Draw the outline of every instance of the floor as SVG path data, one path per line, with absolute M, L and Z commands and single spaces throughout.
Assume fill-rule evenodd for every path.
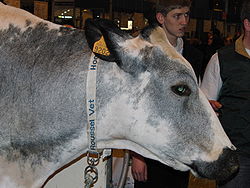
M 188 188 L 216 188 L 216 186 L 215 181 L 210 180 L 206 179 L 203 179 L 197 178 L 192 175 L 190 175 L 189 184 Z

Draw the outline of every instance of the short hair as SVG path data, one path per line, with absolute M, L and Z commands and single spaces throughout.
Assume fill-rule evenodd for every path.
M 191 1 L 189 0 L 159 0 L 157 4 L 156 5 L 156 13 L 159 13 L 157 12 L 164 14 L 162 15 L 167 15 L 170 11 L 174 9 L 178 9 L 184 7 L 191 7 Z
M 164 15 L 165 17 L 171 10 L 176 9 L 177 9 L 185 7 L 191 7 L 191 1 L 189 0 L 158 0 L 156 4 L 151 1 L 153 0 L 148 0 L 146 1 L 151 2 L 151 3 L 150 4 L 151 8 L 146 10 L 144 13 L 144 17 L 147 19 L 149 24 L 155 24 L 162 25 L 157 21 L 156 17 L 156 13 L 160 13 Z
M 241 21 L 245 21 L 243 20 L 248 19 L 250 22 L 250 1 L 249 0 L 245 0 L 242 5 L 241 14 Z

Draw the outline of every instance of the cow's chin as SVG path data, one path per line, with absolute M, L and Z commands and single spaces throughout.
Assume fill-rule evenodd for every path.
M 173 166 L 170 164 L 171 165 L 167 164 L 167 165 L 172 167 L 177 170 L 183 171 L 187 171 L 191 169 L 189 166 L 183 163 L 178 161 L 179 160 L 174 160 L 175 164 Z
M 126 149 L 132 151 L 141 155 L 147 158 L 148 158 L 159 161 L 160 162 L 164 164 L 173 168 L 174 169 L 182 171 L 186 171 L 190 170 L 190 165 L 184 163 L 179 160 L 169 156 L 161 156 L 157 154 L 157 152 L 149 150 L 144 146 L 138 144 L 130 140 L 126 140 L 118 139 L 120 140 L 116 140 L 112 145 L 112 148 L 121 149 Z M 102 142 L 97 144 L 101 147 L 99 148 L 105 148 L 105 145 L 107 145 L 111 143 Z
M 160 156 L 155 153 L 148 150 L 144 148 L 141 148 L 141 150 L 138 150 L 134 152 L 138 153 L 143 156 L 151 159 L 156 160 L 168 166 L 173 168 L 173 169 L 181 171 L 187 171 L 191 169 L 190 166 L 190 165 L 184 163 L 177 159 L 173 158 L 169 156 Z

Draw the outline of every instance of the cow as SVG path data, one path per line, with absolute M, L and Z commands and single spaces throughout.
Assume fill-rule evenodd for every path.
M 146 28 L 138 37 L 133 37 L 121 30 L 110 21 L 101 19 L 87 21 L 85 30 L 74 29 L 61 26 L 41 19 L 23 10 L 8 6 L 0 3 L 0 137 L 0 188 L 35 188 L 40 187 L 50 174 L 87 151 L 88 147 L 87 120 L 87 107 L 86 92 L 87 76 L 90 70 L 88 66 L 91 60 L 98 62 L 96 77 L 96 137 L 98 149 L 109 148 L 128 149 L 182 171 L 191 170 L 195 175 L 212 179 L 223 180 L 229 177 L 237 171 L 238 165 L 234 147 L 225 133 L 217 117 L 205 97 L 199 89 L 195 75 L 189 63 L 175 51 L 168 41 L 162 29 L 158 26 Z M 96 42 L 107 45 L 99 54 Z

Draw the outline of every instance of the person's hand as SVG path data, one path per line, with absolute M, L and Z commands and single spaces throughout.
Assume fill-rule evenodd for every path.
M 138 181 L 147 181 L 147 166 L 145 162 L 143 157 L 137 154 L 138 155 L 132 155 L 132 164 L 131 168 L 132 174 L 134 179 Z
M 211 105 L 215 112 L 216 112 L 217 116 L 219 115 L 218 111 L 222 106 L 222 104 L 217 101 L 213 100 L 209 100 L 210 105 Z

